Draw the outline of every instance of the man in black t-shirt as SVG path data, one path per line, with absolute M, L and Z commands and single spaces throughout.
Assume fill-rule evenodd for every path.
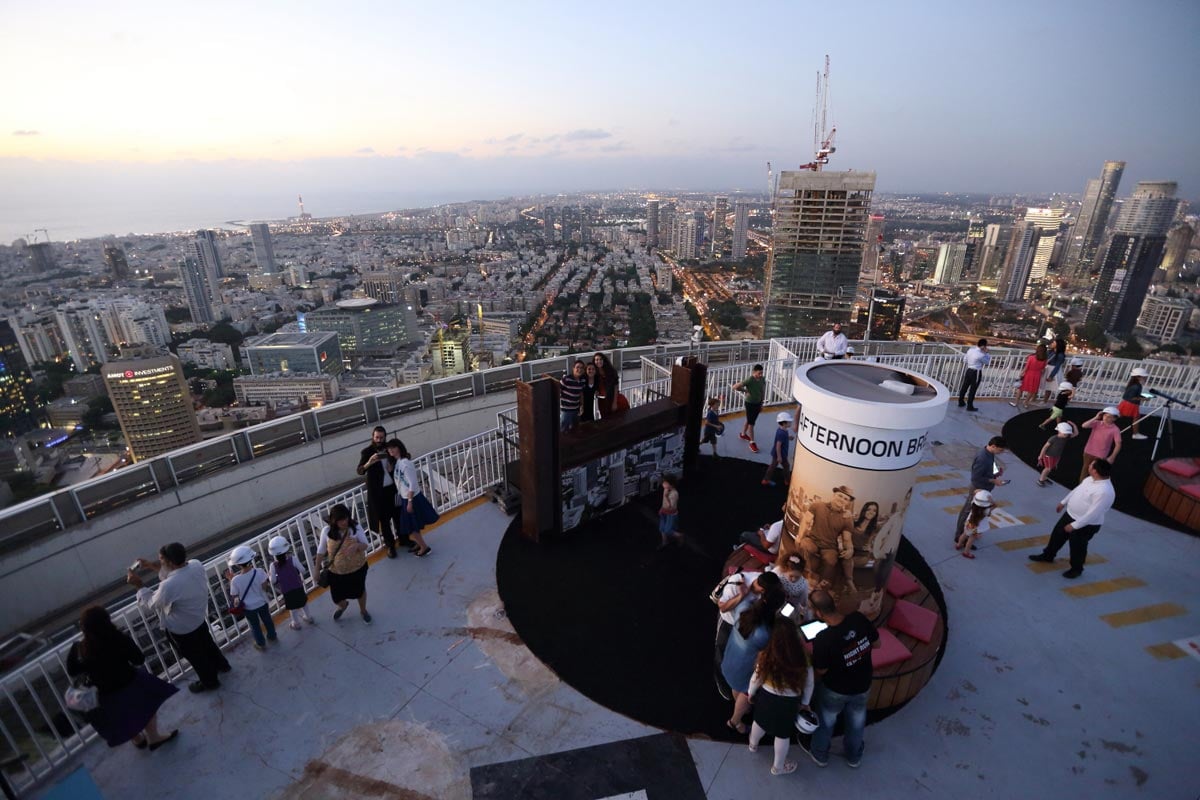
M 816 636 L 813 643 L 812 664 L 819 681 L 815 697 L 820 724 L 812 739 L 810 756 L 819 767 L 828 765 L 831 738 L 838 716 L 844 712 L 843 747 L 848 766 L 856 768 L 860 765 L 863 753 L 867 703 L 873 673 L 871 651 L 878 646 L 879 634 L 871 622 L 858 610 L 843 616 L 829 592 L 818 589 L 810 594 L 810 606 L 817 617 L 830 626 Z

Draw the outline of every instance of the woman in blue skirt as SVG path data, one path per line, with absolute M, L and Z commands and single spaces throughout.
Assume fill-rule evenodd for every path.
M 425 542 L 421 534 L 423 528 L 438 521 L 439 515 L 421 490 L 416 469 L 404 444 L 399 439 L 393 439 L 387 442 L 388 455 L 395 463 L 392 472 L 396 487 L 397 521 L 400 535 L 409 537 L 411 553 L 419 557 L 423 557 L 431 553 L 431 549 Z

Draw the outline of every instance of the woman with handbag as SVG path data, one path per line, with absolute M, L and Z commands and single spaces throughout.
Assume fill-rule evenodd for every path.
M 424 527 L 438 521 L 440 517 L 420 488 L 416 469 L 412 462 L 410 453 L 399 439 L 392 439 L 387 444 L 389 456 L 396 462 L 393 474 L 397 488 L 396 500 L 398 515 L 398 526 L 401 538 L 407 536 L 414 546 L 413 554 L 419 557 L 427 556 L 432 550 L 425 542 L 421 532 Z
M 365 581 L 368 568 L 366 556 L 369 545 L 365 530 L 351 516 L 349 509 L 343 503 L 332 506 L 329 515 L 329 523 L 322 532 L 317 549 L 316 569 L 320 584 L 328 586 L 332 600 L 337 607 L 333 615 L 334 621 L 339 620 L 347 608 L 351 599 L 357 600 L 363 621 L 369 625 L 373 620 L 367 609 Z
M 76 709 L 92 707 L 82 712 L 84 718 L 112 748 L 131 740 L 140 749 L 154 750 L 177 737 L 178 729 L 162 736 L 157 726 L 157 712 L 162 703 L 179 690 L 142 669 L 146 657 L 131 638 L 115 626 L 106 609 L 92 605 L 82 612 L 79 623 L 83 637 L 73 645 L 68 653 L 66 666 L 68 675 L 94 689 L 94 698 L 87 697 L 91 692 L 77 688 L 68 691 L 68 706 Z

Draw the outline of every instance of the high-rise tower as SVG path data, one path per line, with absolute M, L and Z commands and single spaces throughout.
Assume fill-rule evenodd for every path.
M 660 218 L 659 200 L 650 200 L 647 204 L 647 219 L 646 226 L 647 246 L 656 248 L 659 244 Z
M 1028 291 L 1028 284 L 1033 261 L 1039 244 L 1040 230 L 1033 222 L 1022 221 L 1014 224 L 998 287 L 998 296 L 1004 302 L 1018 302 L 1026 298 Z
M 746 253 L 748 229 L 748 203 L 744 200 L 739 200 L 735 202 L 734 219 L 734 225 L 732 235 L 732 251 L 731 256 L 733 261 L 738 262 L 744 260 Z
M 106 265 L 112 274 L 113 278 L 117 280 L 123 280 L 129 277 L 129 267 L 126 255 L 122 248 L 114 242 L 105 242 L 103 246 L 103 257 Z
M 1167 281 L 1172 282 L 1178 280 L 1180 270 L 1183 265 L 1195 235 L 1195 229 L 1187 223 L 1180 223 L 1171 229 L 1167 237 L 1161 267 L 1166 273 Z
M 153 358 L 110 362 L 103 370 L 104 381 L 133 460 L 138 461 L 200 441 L 201 435 L 188 388 L 179 360 L 172 354 Z
M 224 276 L 223 266 L 220 259 L 215 232 L 211 230 L 199 230 L 192 243 L 192 253 L 198 262 L 208 274 L 210 285 L 215 288 Z
M 257 265 L 260 271 L 265 274 L 274 274 L 277 270 L 269 226 L 265 223 L 257 223 L 249 226 Z
M 832 321 L 847 321 L 855 299 L 862 262 L 871 199 L 876 177 L 874 172 L 820 172 L 803 170 L 780 172 L 775 204 L 776 215 L 766 273 L 763 319 L 764 337 L 811 335 L 821 332 Z
M 1106 161 L 1100 178 L 1090 180 L 1086 187 L 1078 219 L 1069 236 L 1064 261 L 1064 272 L 1078 279 L 1085 277 L 1091 270 L 1098 249 L 1101 244 L 1112 206 L 1125 166 L 1124 161 Z
M 1139 182 L 1132 196 L 1123 203 L 1115 223 L 1113 233 L 1097 259 L 1100 270 L 1087 319 L 1118 335 L 1128 334 L 1135 324 L 1156 270 L 1160 264 L 1168 231 L 1172 224 L 1179 201 L 1175 197 L 1177 184 L 1173 182 Z
M 212 299 L 213 295 L 207 272 L 195 258 L 188 256 L 180 264 L 179 269 L 187 303 L 193 323 L 208 324 L 215 321 Z
M 1031 266 L 1029 278 L 1029 282 L 1037 282 L 1045 278 L 1054 249 L 1056 240 L 1061 227 L 1065 209 L 1059 208 L 1027 208 L 1024 220 L 1038 227 L 1039 233 L 1038 245 Z
M 711 251 L 714 256 L 720 256 L 726 230 L 726 219 L 728 212 L 728 198 L 723 196 L 717 196 L 714 203 L 713 219 L 711 229 Z

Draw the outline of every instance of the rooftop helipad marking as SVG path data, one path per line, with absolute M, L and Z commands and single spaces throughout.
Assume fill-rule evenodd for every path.
M 1167 642 L 1145 647 L 1146 651 L 1157 660 L 1173 660 L 1187 656 L 1189 653 L 1173 642 Z M 1199 654 L 1196 658 L 1200 658 Z
M 916 480 L 917 483 L 922 483 L 939 481 L 959 477 L 957 473 L 935 473 L 931 474 L 918 476 Z
M 1184 652 L 1200 660 L 1200 634 L 1177 640 L 1173 644 L 1179 648 Z
M 1043 547 L 1049 542 L 1049 535 L 1043 535 L 1026 538 L 1002 541 L 996 543 L 997 547 L 1005 551 L 1010 551 L 1038 546 Z
M 1039 522 L 1039 518 L 1029 515 L 1021 515 L 1016 518 L 1023 524 L 1035 524 Z
M 1141 587 L 1147 585 L 1144 581 L 1138 578 L 1126 576 L 1108 580 L 1070 586 L 1062 589 L 1065 594 L 1077 598 L 1086 598 L 1128 589 Z
M 927 492 L 923 492 L 922 496 L 928 498 L 933 498 L 955 496 L 961 496 L 965 498 L 969 490 L 969 487 L 961 486 Z
M 1055 571 L 1062 571 L 1069 567 L 1069 565 L 1066 558 L 1058 558 L 1054 563 L 1038 562 L 1029 562 L 1025 565 L 1032 571 L 1039 574 Z M 1089 554 L 1085 561 L 1085 565 L 1093 565 L 1107 562 L 1107 558 L 1099 555 Z
M 1161 603 L 1140 607 L 1126 611 L 1103 615 L 1100 618 L 1114 628 L 1154 621 L 1175 616 L 1180 616 L 1188 613 L 1186 608 L 1174 603 Z

